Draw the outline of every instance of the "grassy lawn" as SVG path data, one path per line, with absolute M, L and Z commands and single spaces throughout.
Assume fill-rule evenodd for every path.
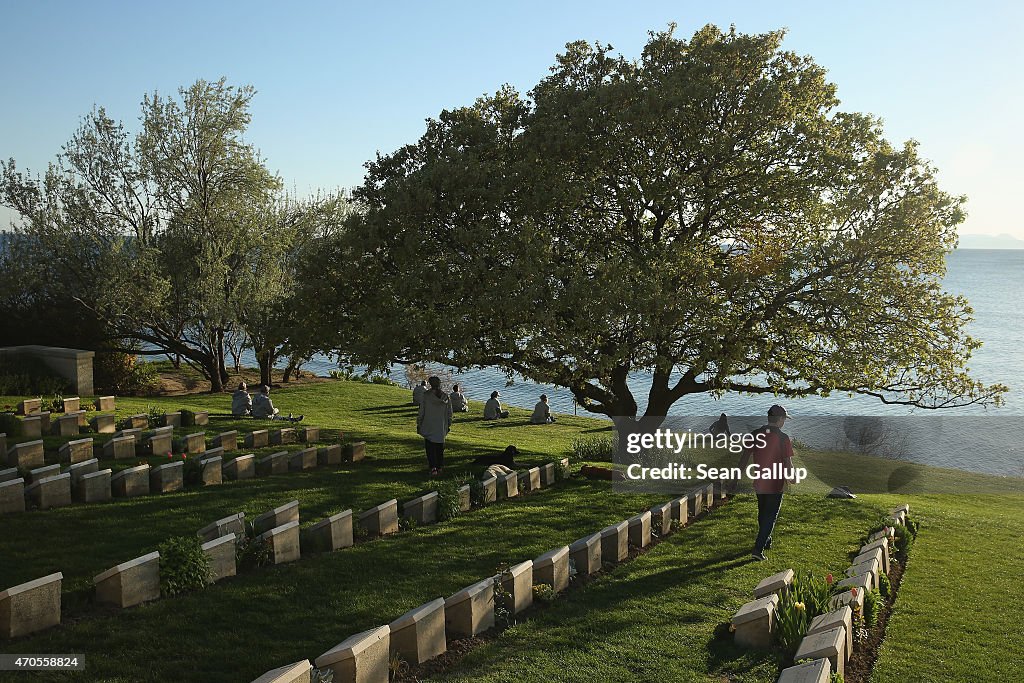
M 190 534 L 214 519 L 243 510 L 248 517 L 297 498 L 304 525 L 346 508 L 361 509 L 392 497 L 408 498 L 426 488 L 425 461 L 407 390 L 352 382 L 324 382 L 275 391 L 274 401 L 284 412 L 306 413 L 306 424 L 344 432 L 346 438 L 367 440 L 367 461 L 162 495 L 6 516 L 0 520 L 0 588 L 58 571 L 65 573 L 63 626 L 0 646 L 2 653 L 85 653 L 87 674 L 40 674 L 38 679 L 128 681 L 159 680 L 246 681 L 282 664 L 317 656 L 351 634 L 390 621 L 412 607 L 451 593 L 494 572 L 501 563 L 528 559 L 666 500 L 668 496 L 613 494 L 608 483 L 570 480 L 542 492 L 472 512 L 450 522 L 232 578 L 200 592 L 121 611 L 97 608 L 91 601 L 91 576 L 113 565 L 148 552 L 171 535 Z M 908 501 L 922 526 L 875 675 L 877 681 L 1014 680 L 1012 667 L 1024 654 L 1024 641 L 1009 609 L 1022 557 L 1024 495 L 937 495 L 925 492 L 967 486 L 973 491 L 1020 490 L 1018 481 L 831 453 L 800 452 L 797 459 L 812 471 L 811 479 L 785 501 L 772 557 L 763 565 L 748 562 L 754 526 L 754 500 L 742 495 L 599 580 L 577 589 L 471 653 L 446 678 L 459 681 L 774 681 L 780 664 L 776 656 L 738 651 L 721 628 L 761 578 L 787 567 L 842 571 L 865 530 L 893 505 Z M 606 422 L 566 416 L 553 426 L 528 426 L 528 411 L 512 409 L 512 418 L 497 423 L 480 420 L 481 405 L 473 404 L 473 413 L 457 416 L 447 452 L 450 477 L 477 473 L 471 459 L 514 443 L 524 454 L 523 463 L 539 463 L 568 454 L 573 437 L 607 429 Z M 226 394 L 118 400 L 118 416 L 147 411 L 148 407 L 205 409 L 211 412 L 209 434 L 271 425 L 228 417 Z M 884 491 L 895 484 L 898 493 L 861 496 L 857 501 L 832 501 L 820 496 L 835 483 Z M 0 673 L 0 680 L 23 680 L 26 676 Z

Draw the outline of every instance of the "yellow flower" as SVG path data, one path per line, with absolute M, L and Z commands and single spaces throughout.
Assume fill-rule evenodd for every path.
M 805 609 L 805 604 L 802 602 L 795 602 L 794 607 L 799 611 L 804 611 Z

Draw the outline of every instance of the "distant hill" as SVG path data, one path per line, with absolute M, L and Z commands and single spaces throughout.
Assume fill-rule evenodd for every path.
M 1019 239 L 1006 233 L 998 235 L 989 235 L 967 234 L 960 236 L 959 245 L 959 249 L 1024 249 L 1024 240 Z

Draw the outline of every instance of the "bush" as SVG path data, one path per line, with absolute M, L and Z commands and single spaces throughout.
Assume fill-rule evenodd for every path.
M 6 433 L 9 438 L 19 437 L 23 435 L 23 426 L 22 421 L 13 414 L 9 413 L 0 413 L 0 433 Z M 1 454 L 5 456 L 6 454 Z
M 5 395 L 28 396 L 52 395 L 61 394 L 71 388 L 68 380 L 55 373 L 48 367 L 36 358 L 20 356 L 16 358 L 0 358 L 0 394 Z
M 777 626 L 777 635 L 782 648 L 790 657 L 796 652 L 807 631 L 811 618 L 808 613 L 807 604 L 797 599 L 795 591 L 788 591 L 783 593 L 778 604 L 775 609 Z
M 136 355 L 117 351 L 99 351 L 94 358 L 94 380 L 98 391 L 124 396 L 138 395 L 152 392 L 158 385 L 157 365 L 153 363 L 139 362 Z
M 914 535 L 908 527 L 903 525 L 898 524 L 894 526 L 895 536 L 895 546 L 897 554 L 902 558 L 906 558 L 913 546 L 914 539 Z
M 554 463 L 555 467 L 555 475 L 556 481 L 562 481 L 569 478 L 571 471 L 571 464 L 564 462 L 564 460 L 559 460 Z
M 256 530 L 251 521 L 245 521 L 245 531 L 236 548 L 236 560 L 239 570 L 248 570 L 263 566 L 269 563 L 271 549 Z
M 616 443 L 614 435 L 587 436 L 576 437 L 571 444 L 572 453 L 575 459 L 584 462 L 613 462 L 616 449 Z
M 835 582 L 831 574 L 827 574 L 819 579 L 813 573 L 801 571 L 796 573 L 790 591 L 793 596 L 794 601 L 803 603 L 807 612 L 807 618 L 808 622 L 815 617 L 829 611 L 829 602 L 836 591 Z
M 892 592 L 892 588 L 890 579 L 885 573 L 880 571 L 879 574 L 879 591 L 882 598 L 886 600 L 890 599 Z
M 479 480 L 473 478 L 470 482 L 470 491 L 471 505 L 475 507 L 480 507 L 486 505 L 483 483 Z
M 551 603 L 556 599 L 557 595 L 550 584 L 543 583 L 535 585 L 532 587 L 534 599 L 542 603 Z
M 438 493 L 438 517 L 439 521 L 448 521 L 460 515 L 461 509 L 459 492 L 460 484 L 459 482 L 449 480 L 436 482 L 433 487 Z
M 203 466 L 198 457 L 188 458 L 187 455 L 183 455 L 184 460 L 183 471 L 183 482 L 185 486 L 198 486 L 202 484 L 203 480 Z
M 877 625 L 879 612 L 882 605 L 882 596 L 879 590 L 875 589 L 867 592 L 865 595 L 864 610 L 864 615 L 865 625 L 869 628 L 873 628 Z
M 174 595 L 193 590 L 204 588 L 211 574 L 209 559 L 202 550 L 200 540 L 195 536 L 181 536 L 172 538 L 159 545 L 161 594 L 166 595 Z

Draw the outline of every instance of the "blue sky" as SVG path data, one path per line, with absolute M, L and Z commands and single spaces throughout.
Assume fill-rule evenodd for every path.
M 73 2 L 0 0 L 0 37 L 8 62 L 0 76 L 0 158 L 15 158 L 20 166 L 43 170 L 94 103 L 106 107 L 109 114 L 134 126 L 144 92 L 170 92 L 201 78 L 256 86 L 250 138 L 289 186 L 301 192 L 359 184 L 365 160 L 419 138 L 425 119 L 510 83 L 525 92 L 542 79 L 565 43 L 577 39 L 610 43 L 628 58 L 638 57 L 649 30 L 661 30 L 674 20 L 685 37 L 708 22 L 750 33 L 787 27 L 786 48 L 815 57 L 838 86 L 843 109 L 870 112 L 883 118 L 891 140 L 918 139 L 923 154 L 938 166 L 944 190 L 969 196 L 969 218 L 961 233 L 1008 233 L 1024 240 L 1024 225 L 1016 198 L 1024 147 L 1018 127 L 1022 105 L 1020 37 L 1024 5 L 1012 2 L 775 2 L 449 2 L 333 3 L 209 2 Z M 11 214 L 0 213 L 4 226 Z

